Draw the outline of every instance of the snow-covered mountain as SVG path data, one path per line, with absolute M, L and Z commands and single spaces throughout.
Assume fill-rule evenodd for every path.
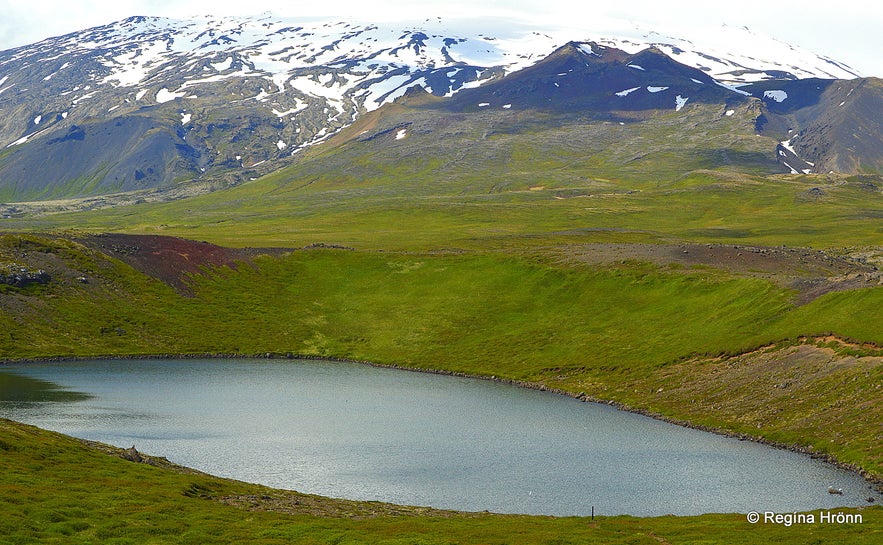
M 531 66 L 568 42 L 590 42 L 634 54 L 651 47 L 727 86 L 770 80 L 849 79 L 860 76 L 846 65 L 737 28 L 722 27 L 717 44 L 695 42 L 637 29 L 612 32 L 586 29 L 581 36 L 572 29 L 543 30 L 507 21 L 451 21 L 435 18 L 411 25 L 369 24 L 341 21 L 293 21 L 266 16 L 249 18 L 198 18 L 182 20 L 139 16 L 0 53 L 0 141 L 2 178 L 16 181 L 14 190 L 0 183 L 0 199 L 62 197 L 168 186 L 183 180 L 211 180 L 235 183 L 262 173 L 276 161 L 326 139 L 362 115 L 400 97 L 415 84 L 437 96 L 450 96 Z M 35 158 L 43 157 L 39 184 L 32 181 Z M 86 151 L 77 143 L 102 141 L 102 145 Z M 23 152 L 37 141 L 46 144 L 39 152 Z M 71 169 L 68 163 L 76 158 L 81 168 Z

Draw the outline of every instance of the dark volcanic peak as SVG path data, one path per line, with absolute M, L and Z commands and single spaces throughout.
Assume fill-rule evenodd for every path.
M 590 43 L 569 42 L 535 65 L 475 89 L 466 90 L 456 95 L 452 107 L 456 109 L 469 110 L 482 108 L 547 109 L 557 110 L 586 109 L 605 111 L 667 109 L 681 110 L 689 101 L 722 102 L 739 94 L 716 83 L 711 77 L 697 69 L 678 63 L 656 48 L 648 48 L 633 55 L 613 47 Z

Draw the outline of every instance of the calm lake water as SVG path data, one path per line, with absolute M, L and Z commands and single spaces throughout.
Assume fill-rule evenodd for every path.
M 862 505 L 872 492 L 860 477 L 804 456 L 681 427 L 596 404 L 584 403 L 563 396 L 485 381 L 332 362 L 255 360 L 147 360 L 74 362 L 0 367 L 0 416 L 78 437 L 129 447 L 220 476 L 321 495 L 463 510 L 559 515 L 614 514 L 648 515 L 764 511 L 782 512 Z M 843 497 L 827 494 L 829 484 L 844 490 Z

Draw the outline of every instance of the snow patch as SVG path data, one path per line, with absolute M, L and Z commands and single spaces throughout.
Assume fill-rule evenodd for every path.
M 304 110 L 308 107 L 308 103 L 303 103 L 298 99 L 296 99 L 296 106 L 285 111 L 280 111 L 274 108 L 270 111 L 279 118 L 298 113 Z
M 741 90 L 737 86 L 724 83 L 718 81 L 714 81 L 714 83 L 720 86 L 740 94 L 744 96 L 751 96 L 751 93 Z
M 146 94 L 149 91 L 145 89 L 142 89 L 136 94 L 135 99 L 137 101 L 141 100 Z
M 783 90 L 768 90 L 764 92 L 764 97 L 775 101 L 780 103 L 787 99 L 788 97 L 787 93 Z
M 234 60 L 232 56 L 227 56 L 224 60 L 218 63 L 210 63 L 211 65 L 216 71 L 221 72 L 228 70 L 232 67 L 233 61 Z
M 729 116 L 733 116 L 735 114 L 735 110 L 727 110 L 725 113 L 725 115 L 729 117 Z
M 664 86 L 658 86 L 660 87 L 654 86 L 648 86 L 647 89 L 650 93 L 657 93 L 668 89 L 670 87 Z
M 93 91 L 93 92 L 83 95 L 71 101 L 71 104 L 75 106 L 80 102 L 83 100 L 89 99 L 98 93 L 98 91 Z
M 276 146 L 277 147 L 280 152 L 288 147 L 286 143 L 283 140 L 279 139 L 281 140 L 277 141 Z
M 31 134 L 23 137 L 7 145 L 6 148 L 9 148 L 18 145 L 22 144 L 28 141 L 29 138 L 33 136 L 33 134 Z
M 181 116 L 181 121 L 182 125 L 186 125 L 190 122 L 192 118 L 192 114 L 188 113 L 183 113 L 182 111 Z
M 504 109 L 511 109 L 512 105 L 513 104 L 506 104 L 501 107 Z
M 255 96 L 251 98 L 259 102 L 266 102 L 269 98 L 271 95 L 266 90 L 262 88 L 260 92 Z
M 6 146 L 8 148 L 18 145 L 26 143 L 30 139 L 43 133 L 50 130 L 53 127 L 51 126 L 27 135 Z
M 676 111 L 680 111 L 682 109 L 689 99 L 689 97 L 682 97 L 681 95 L 677 95 L 675 100 L 676 104 Z
M 642 71 L 646 71 L 642 66 L 634 64 L 629 64 L 627 65 L 630 69 L 631 68 Z
M 168 42 L 164 39 L 140 40 L 137 46 L 133 47 L 131 43 L 122 45 L 123 53 L 114 57 L 101 59 L 102 64 L 111 69 L 110 74 L 103 78 L 99 83 L 125 87 L 133 86 L 146 79 L 152 67 L 160 63 L 168 54 Z
M 586 44 L 584 43 L 579 45 L 579 50 L 588 55 L 598 56 L 602 56 L 601 55 L 593 50 L 590 44 Z
M 487 102 L 483 102 L 478 104 L 478 107 L 483 108 L 481 107 L 486 107 L 490 105 L 491 104 Z
M 641 88 L 639 87 L 636 87 L 628 89 L 615 93 L 615 95 L 620 97 L 624 97 L 635 91 L 636 91 Z
M 400 140 L 404 139 L 407 135 L 407 131 L 406 129 L 402 129 L 397 132 L 396 136 L 396 140 Z
M 780 142 L 780 145 L 791 153 L 796 157 L 811 167 L 815 167 L 815 163 L 800 158 L 796 152 L 793 147 L 793 141 L 798 137 L 794 137 L 788 140 Z M 788 163 L 782 162 L 792 170 L 792 174 L 797 174 L 798 172 L 792 167 Z M 811 173 L 811 169 L 805 169 L 802 171 L 806 174 Z M 779 150 L 779 154 L 783 157 L 788 157 L 785 153 Z
M 290 74 L 286 73 L 278 73 L 273 75 L 271 79 L 277 88 L 280 93 L 285 93 L 285 85 L 290 78 Z
M 246 77 L 252 73 L 244 69 L 238 71 L 226 74 L 218 74 L 204 78 L 198 79 L 192 79 L 185 82 L 178 90 L 182 92 L 186 88 L 205 83 L 212 83 L 234 78 L 237 77 Z
M 34 118 L 33 122 L 35 125 L 39 125 L 42 119 L 42 117 L 43 116 L 39 115 Z
M 175 93 L 170 91 L 166 88 L 161 88 L 156 94 L 156 102 L 162 104 L 182 97 L 187 93 Z
M 703 84 L 705 83 L 701 81 L 694 78 L 691 78 L 691 81 L 698 84 Z
M 404 94 L 406 87 L 413 77 L 409 74 L 399 74 L 381 79 L 382 74 L 376 72 L 372 72 L 366 76 L 366 80 L 371 80 L 377 78 L 376 83 L 372 83 L 363 93 L 365 107 L 369 110 L 373 110 L 395 99 L 397 93 Z M 294 80 L 291 85 L 299 90 L 304 91 Z M 297 83 L 304 80 L 301 78 L 297 78 Z M 324 89 L 328 90 L 322 86 L 318 88 Z

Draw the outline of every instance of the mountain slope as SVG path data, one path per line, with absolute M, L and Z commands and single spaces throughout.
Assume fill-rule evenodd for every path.
M 751 84 L 742 88 L 763 102 L 764 114 L 758 119 L 758 131 L 781 140 L 777 150 L 780 159 L 792 172 L 819 173 L 837 172 L 875 174 L 883 174 L 883 118 L 880 114 L 883 109 L 883 80 L 876 78 L 862 78 L 848 81 L 811 79 L 795 81 L 770 81 Z
M 465 96 L 464 101 L 494 93 L 496 99 L 533 108 L 549 102 L 557 109 L 641 110 L 682 108 L 689 102 L 725 103 L 733 95 L 712 78 L 731 83 L 784 78 L 855 76 L 849 67 L 773 43 L 764 43 L 783 58 L 774 62 L 712 48 L 702 51 L 689 42 L 652 33 L 623 36 L 600 35 L 594 42 L 571 42 L 573 29 L 541 33 L 527 26 L 453 22 L 431 19 L 406 27 L 321 21 L 295 23 L 269 17 L 177 20 L 135 17 L 0 53 L 0 199 L 12 201 L 101 195 L 121 191 L 161 189 L 173 197 L 243 183 L 289 163 L 293 154 L 324 141 L 369 112 L 402 96 L 409 87 L 418 86 L 437 96 Z M 546 63 L 535 64 L 559 48 Z
M 195 177 L 201 162 L 201 152 L 188 144 L 182 130 L 159 123 L 147 116 L 132 115 L 81 125 L 70 125 L 65 133 L 55 132 L 39 146 L 30 146 L 12 150 L 3 160 L 3 179 L 17 182 L 14 188 L 7 186 L 0 190 L 0 198 L 24 194 L 36 198 L 62 198 L 69 195 L 84 195 L 128 191 L 168 185 L 174 182 L 176 177 L 189 174 Z

